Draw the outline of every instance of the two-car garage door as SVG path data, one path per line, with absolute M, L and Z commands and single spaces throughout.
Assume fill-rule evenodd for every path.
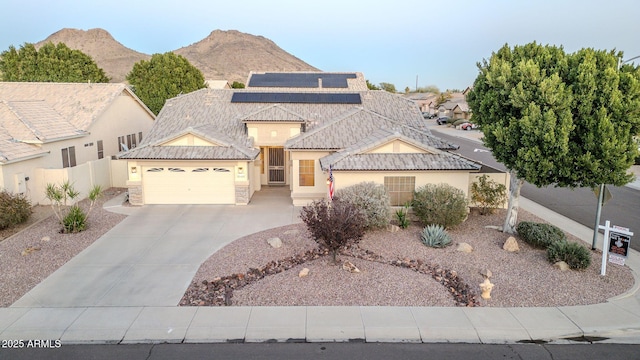
M 235 204 L 235 189 L 233 168 L 219 167 L 142 167 L 142 179 L 145 204 Z

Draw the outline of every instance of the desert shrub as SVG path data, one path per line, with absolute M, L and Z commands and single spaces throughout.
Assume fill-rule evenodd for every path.
M 405 229 L 409 226 L 410 222 L 409 217 L 408 219 L 409 204 L 404 204 L 406 205 L 399 209 L 395 212 L 398 223 L 398 226 L 403 229 Z
M 419 188 L 415 191 L 412 203 L 414 213 L 424 225 L 436 224 L 441 225 L 445 228 L 450 228 L 463 222 L 466 218 L 469 210 L 467 200 L 463 191 L 447 184 L 441 184 L 437 185 L 429 184 Z
M 500 184 L 491 179 L 490 180 L 486 174 L 477 179 L 479 180 L 471 184 L 471 200 L 476 204 L 477 204 L 480 210 L 480 214 L 484 215 L 493 213 L 494 209 L 502 205 L 506 199 L 506 187 L 504 184 Z
M 350 202 L 341 200 L 337 195 L 332 201 L 323 200 L 317 200 L 301 209 L 300 217 L 307 227 L 313 238 L 320 246 L 328 248 L 332 255 L 335 264 L 337 261 L 337 254 L 340 249 L 359 242 L 363 237 L 365 230 L 364 222 L 365 222 L 364 216 L 360 210 Z
M 77 205 L 72 205 L 69 209 L 62 221 L 63 228 L 65 233 L 75 233 L 86 230 L 86 220 L 87 216 L 83 210 Z
M 560 241 L 550 244 L 547 250 L 547 258 L 551 263 L 555 263 L 559 261 L 563 261 L 567 263 L 571 269 L 583 270 L 589 267 L 591 262 L 591 256 L 590 252 L 586 247 L 574 242 L 569 242 L 565 240 L 564 241 Z
M 0 229 L 5 229 L 17 225 L 26 221 L 32 215 L 32 209 L 30 201 L 22 194 L 14 194 L 10 193 L 3 189 L 0 193 Z
M 90 191 L 88 195 L 90 203 L 86 214 L 83 209 L 76 205 L 70 207 L 66 206 L 68 201 L 74 201 L 81 194 L 75 190 L 72 184 L 66 181 L 59 185 L 51 184 L 46 185 L 45 195 L 50 201 L 55 215 L 59 222 L 63 227 L 63 232 L 68 233 L 82 231 L 86 229 L 86 220 L 94 205 L 97 200 L 101 195 L 102 190 L 99 185 L 94 186 Z
M 556 226 L 548 224 L 522 221 L 517 225 L 516 229 L 521 238 L 526 242 L 534 247 L 541 248 L 547 248 L 551 245 L 558 242 L 566 241 L 566 236 L 564 232 Z
M 421 236 L 421 240 L 423 244 L 430 247 L 439 248 L 444 247 L 450 244 L 451 240 L 447 232 L 442 226 L 438 225 L 427 225 L 422 231 Z
M 390 221 L 390 200 L 387 192 L 383 185 L 372 182 L 363 182 L 338 190 L 336 194 L 341 200 L 349 202 L 356 206 L 363 214 L 365 219 L 365 229 L 381 228 L 387 226 Z

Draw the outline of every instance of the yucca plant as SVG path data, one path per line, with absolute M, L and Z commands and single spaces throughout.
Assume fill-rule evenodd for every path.
M 451 242 L 450 236 L 442 225 L 429 225 L 423 229 L 421 235 L 421 240 L 423 244 L 427 246 L 436 248 L 440 248 L 448 246 Z

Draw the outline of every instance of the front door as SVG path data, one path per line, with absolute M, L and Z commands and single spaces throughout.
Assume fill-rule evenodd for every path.
M 285 163 L 284 148 L 273 148 L 268 148 L 268 164 L 269 162 L 268 171 L 269 176 L 268 180 L 269 184 L 285 184 Z

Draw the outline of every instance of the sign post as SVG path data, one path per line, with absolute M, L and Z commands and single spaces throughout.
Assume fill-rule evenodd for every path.
M 628 256 L 629 247 L 631 238 L 634 232 L 630 232 L 628 228 L 624 228 L 610 225 L 610 221 L 606 220 L 605 226 L 599 226 L 599 228 L 604 230 L 604 235 L 602 253 L 601 275 L 604 276 L 606 273 L 607 253 L 610 253 L 610 261 L 620 265 L 624 265 L 624 261 Z

